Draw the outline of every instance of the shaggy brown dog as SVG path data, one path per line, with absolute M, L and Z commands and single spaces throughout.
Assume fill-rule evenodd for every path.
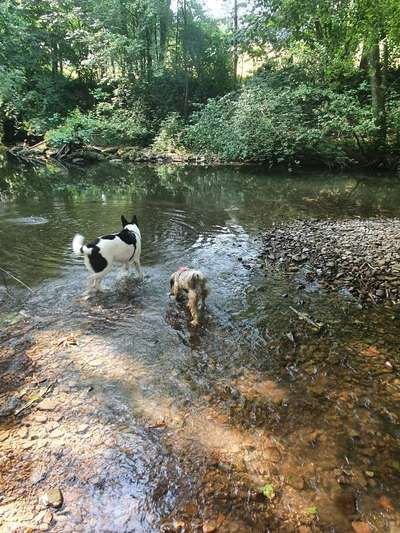
M 188 301 L 187 305 L 192 317 L 191 325 L 195 326 L 199 325 L 199 303 L 201 299 L 204 307 L 208 294 L 207 279 L 201 271 L 187 268 L 188 267 L 181 267 L 180 269 L 171 275 L 170 281 L 171 293 L 177 300 L 183 291 L 188 293 Z

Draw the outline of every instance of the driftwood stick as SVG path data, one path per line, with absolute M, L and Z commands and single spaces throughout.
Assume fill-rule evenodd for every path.
M 23 406 L 20 409 L 16 410 L 14 414 L 17 416 L 18 415 L 25 410 L 34 404 L 41 401 L 50 390 L 53 387 L 54 383 L 51 383 L 46 389 L 43 393 L 43 394 L 30 400 Z
M 305 313 L 300 312 L 291 306 L 288 307 L 300 318 L 300 319 L 305 321 L 314 327 L 320 329 L 322 325 L 321 324 L 314 321 Z
M 46 143 L 46 142 L 47 141 L 43 140 L 39 142 L 34 145 L 28 147 L 27 149 L 29 150 L 33 150 L 38 147 Z
M 32 293 L 36 292 L 30 287 L 26 284 L 11 273 L 1 267 L 0 266 L 0 270 L 8 275 L 16 281 L 22 285 L 26 288 Z

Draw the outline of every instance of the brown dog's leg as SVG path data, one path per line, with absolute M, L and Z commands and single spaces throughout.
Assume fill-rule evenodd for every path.
M 177 283 L 173 280 L 171 283 L 171 294 L 177 299 L 178 299 L 180 291 L 178 283 Z
M 208 296 L 209 292 L 206 283 L 204 283 L 202 287 L 201 294 L 202 302 L 202 306 L 205 307 L 205 301 Z
M 191 325 L 196 326 L 199 324 L 198 315 L 198 296 L 195 290 L 189 290 L 188 295 L 188 304 L 187 304 L 191 314 L 192 318 Z

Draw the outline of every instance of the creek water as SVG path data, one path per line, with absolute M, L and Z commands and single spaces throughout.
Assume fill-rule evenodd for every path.
M 355 527 L 370 527 L 370 531 L 400 531 L 399 374 L 398 310 L 390 306 L 362 307 L 342 293 L 325 293 L 278 269 L 264 267 L 261 230 L 297 218 L 399 217 L 400 211 L 400 182 L 393 176 L 334 175 L 327 173 L 267 173 L 259 168 L 152 167 L 104 165 L 66 170 L 50 167 L 33 167 L 3 161 L 0 171 L 0 266 L 34 289 L 33 295 L 5 274 L 0 292 L 3 309 L 17 308 L 35 319 L 44 333 L 79 332 L 83 339 L 77 355 L 84 364 L 69 366 L 65 378 L 91 390 L 86 402 L 97 401 L 96 420 L 112 430 L 113 444 L 109 443 L 102 470 L 90 479 L 60 480 L 55 466 L 54 481 L 81 489 L 80 500 L 71 502 L 69 511 L 76 522 L 56 522 L 55 531 L 92 531 L 353 531 Z M 117 267 L 106 277 L 102 292 L 86 301 L 81 298 L 88 275 L 81 258 L 73 257 L 69 243 L 77 231 L 88 239 L 119 230 L 121 213 L 128 217 L 136 213 L 142 234 L 143 283 L 120 276 Z M 191 329 L 185 309 L 169 299 L 169 275 L 183 264 L 202 269 L 208 277 L 211 291 L 201 328 Z M 320 332 L 301 321 L 292 307 L 325 325 Z M 272 486 L 275 496 L 269 498 L 260 492 L 263 486 Z M 70 471 L 79 469 L 77 460 L 67 454 Z

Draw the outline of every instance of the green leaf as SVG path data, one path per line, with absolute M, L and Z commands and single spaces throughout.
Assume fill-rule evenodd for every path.
M 272 501 L 275 496 L 275 492 L 273 487 L 272 485 L 267 483 L 263 486 L 262 491 L 263 495 L 271 501 Z
M 314 505 L 312 505 L 306 509 L 306 513 L 309 515 L 314 517 L 318 514 L 318 510 L 316 506 Z

